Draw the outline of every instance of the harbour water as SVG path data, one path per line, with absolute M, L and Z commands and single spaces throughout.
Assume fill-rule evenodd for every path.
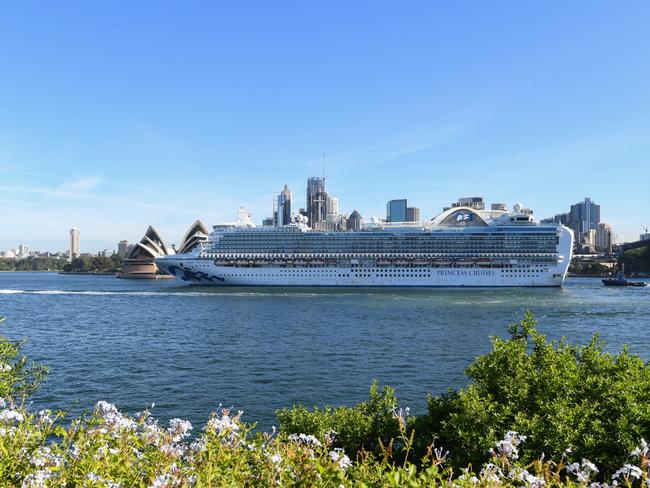
M 650 358 L 650 288 L 605 288 L 597 278 L 570 278 L 563 288 L 461 289 L 350 289 L 185 287 L 172 280 L 146 281 L 118 280 L 110 276 L 72 276 L 49 273 L 0 273 L 0 315 L 7 318 L 0 333 L 13 339 L 29 338 L 24 350 L 31 359 L 49 365 L 51 374 L 34 399 L 34 408 L 64 409 L 75 415 L 92 408 L 98 400 L 107 400 L 132 413 L 156 403 L 153 413 L 162 420 L 181 416 L 200 426 L 220 404 L 245 410 L 244 419 L 267 429 L 275 422 L 274 410 L 294 404 L 315 405 L 351 405 L 366 398 L 372 380 L 395 387 L 402 406 L 410 406 L 414 413 L 425 412 L 427 393 L 438 393 L 467 384 L 463 369 L 478 355 L 490 349 L 489 335 L 506 335 L 508 324 L 520 320 L 526 310 L 532 310 L 543 332 L 554 338 L 566 336 L 570 342 L 586 343 L 596 331 L 614 353 L 627 343 L 633 353 Z

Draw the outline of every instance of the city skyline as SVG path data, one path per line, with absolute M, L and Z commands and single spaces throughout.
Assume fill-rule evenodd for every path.
M 17 48 L 0 52 L 5 74 L 0 81 L 0 204 L 2 208 L 1 250 L 27 243 L 32 249 L 65 250 L 70 227 L 82 229 L 81 248 L 96 242 L 95 252 L 124 239 L 136 243 L 151 223 L 171 242 L 180 241 L 188 224 L 199 218 L 208 225 L 233 220 L 240 205 L 249 208 L 257 224 L 270 215 L 274 199 L 286 183 L 294 193 L 293 208 L 303 207 L 306 178 L 323 174 L 323 150 L 328 192 L 338 198 L 341 214 L 358 210 L 365 217 L 384 217 L 387 200 L 406 198 L 427 220 L 460 196 L 483 196 L 487 202 L 521 203 L 534 210 L 537 220 L 559 214 L 588 195 L 602 206 L 601 221 L 611 224 L 620 240 L 634 240 L 649 225 L 650 101 L 645 95 L 650 73 L 645 54 L 650 46 L 644 22 L 650 7 L 641 1 L 619 6 L 594 1 L 587 7 L 554 2 L 541 5 L 504 4 L 467 6 L 414 4 L 408 9 L 394 9 L 388 5 L 264 6 L 217 7 L 204 3 L 199 10 L 116 3 L 101 9 L 63 2 L 54 6 L 9 5 L 2 16 L 0 42 Z

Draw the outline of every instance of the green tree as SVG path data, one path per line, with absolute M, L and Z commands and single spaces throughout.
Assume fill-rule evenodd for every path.
M 625 251 L 621 256 L 619 260 L 620 262 L 625 268 L 626 273 L 650 273 L 650 246 L 646 245 L 641 247 Z

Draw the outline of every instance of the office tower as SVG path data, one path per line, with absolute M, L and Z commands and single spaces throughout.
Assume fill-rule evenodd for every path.
M 335 216 L 339 214 L 339 202 L 338 198 L 331 196 L 328 195 L 327 200 L 326 209 L 328 218 L 331 216 Z
M 569 216 L 569 226 L 574 232 L 576 236 L 582 235 L 590 230 L 596 230 L 597 226 L 600 222 L 600 206 L 591 201 L 591 199 L 587 197 L 584 201 L 571 205 Z
M 275 221 L 277 226 L 282 226 L 287 225 L 291 223 L 291 204 L 292 196 L 289 190 L 287 185 L 285 184 L 284 188 L 277 198 L 277 202 L 276 217 Z
M 317 228 L 319 223 L 325 221 L 327 214 L 327 194 L 325 190 L 325 179 L 318 177 L 308 177 L 307 192 L 307 209 L 308 225 L 312 228 Z
M 80 253 L 80 232 L 79 228 L 70 228 L 70 249 L 69 254 L 71 259 L 79 257 Z
M 386 222 L 403 222 L 407 221 L 407 199 L 399 199 L 397 200 L 392 200 L 387 203 Z
M 406 212 L 406 221 L 409 222 L 419 222 L 420 220 L 420 209 L 416 207 L 407 207 Z
M 599 223 L 596 230 L 596 250 L 611 253 L 611 248 L 613 244 L 613 233 L 612 228 L 609 224 L 605 223 Z
M 363 221 L 362 217 L 358 211 L 354 210 L 348 218 L 347 221 L 347 229 L 349 230 L 353 230 L 357 231 L 361 229 L 361 226 Z
M 118 243 L 118 255 L 123 258 L 126 256 L 128 247 L 128 242 L 127 240 L 123 240 Z

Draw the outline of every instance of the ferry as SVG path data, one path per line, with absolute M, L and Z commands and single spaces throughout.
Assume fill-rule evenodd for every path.
M 214 225 L 211 233 L 190 252 L 156 258 L 157 266 L 187 284 L 226 286 L 327 286 L 350 287 L 560 287 L 564 282 L 570 262 L 573 245 L 573 232 L 562 225 L 537 223 L 530 212 L 516 204 L 513 210 L 482 210 L 463 206 L 451 207 L 430 221 L 386 223 L 371 223 L 356 231 L 319 231 L 310 229 L 302 222 L 279 227 L 257 227 L 244 217 L 235 223 Z

